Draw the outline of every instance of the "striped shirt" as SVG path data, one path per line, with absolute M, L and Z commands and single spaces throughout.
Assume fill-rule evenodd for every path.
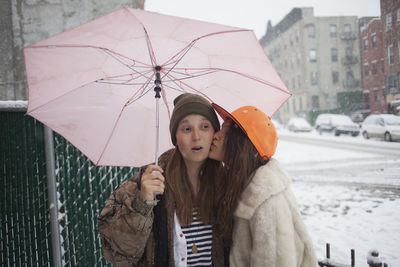
M 186 241 L 187 245 L 187 266 L 212 266 L 212 225 L 206 225 L 197 218 L 197 213 L 196 209 L 193 213 L 193 220 L 191 225 L 187 226 L 182 226 L 182 231 L 185 236 Z M 192 251 L 194 244 L 197 248 L 197 253 L 192 253 L 195 251 Z

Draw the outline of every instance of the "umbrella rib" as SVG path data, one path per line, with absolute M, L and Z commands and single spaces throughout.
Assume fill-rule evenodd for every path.
M 64 94 L 59 95 L 52 99 L 30 110 L 28 114 L 50 103 L 69 94 L 86 86 L 89 84 L 90 84 L 97 81 L 97 80 L 93 81 L 92 81 L 78 87 L 72 89 L 68 91 L 63 93 Z
M 120 121 L 122 114 L 126 107 L 139 99 L 145 95 L 150 89 L 149 89 L 145 91 L 145 90 L 148 86 L 150 84 L 151 78 L 155 75 L 152 75 L 143 85 L 143 86 L 134 93 L 126 102 L 120 111 L 115 122 L 111 132 L 103 149 L 97 161 L 96 165 L 100 162 L 105 152 L 108 147 L 112 137 L 114 133 L 118 123 Z M 141 91 L 140 95 L 136 98 L 134 97 Z
M 210 102 L 213 102 L 207 95 L 198 90 L 186 83 L 179 79 L 176 79 L 173 75 L 169 74 L 168 76 L 172 77 L 171 81 L 175 83 L 178 87 L 182 88 L 183 92 L 184 91 L 186 90 L 180 85 L 175 82 L 177 81 L 181 81 L 179 82 L 192 90 L 197 93 L 203 96 L 208 99 L 209 99 Z
M 178 52 L 164 63 L 163 66 L 170 64 L 169 62 L 173 60 L 175 58 L 179 56 L 182 52 L 186 50 L 190 50 L 197 41 L 201 39 L 216 35 L 233 33 L 238 32 L 247 32 L 252 30 L 241 29 L 239 30 L 224 31 L 211 33 L 198 37 L 190 42 L 188 45 Z M 184 54 L 185 54 L 188 52 L 186 51 Z
M 181 93 L 184 93 L 185 91 L 185 90 L 181 85 L 176 82 L 176 80 L 170 80 L 175 83 L 177 87 L 181 88 L 179 89 L 177 88 L 169 85 L 163 84 L 162 85 L 169 89 L 177 91 Z
M 111 50 L 103 47 L 99 47 L 88 45 L 49 45 L 45 46 L 44 45 L 40 46 L 34 46 L 30 48 L 55 48 L 60 47 L 60 48 L 64 47 L 69 48 L 89 48 L 98 49 L 102 51 L 129 69 L 136 73 L 145 78 L 149 78 L 144 74 L 146 73 L 141 72 L 134 68 L 133 69 L 133 65 L 126 63 L 122 60 L 128 60 L 132 62 L 136 65 L 136 63 L 142 64 L 144 66 L 135 66 L 138 68 L 151 68 L 152 70 L 152 66 L 130 58 Z M 102 78 L 95 81 L 93 82 L 100 82 L 105 79 L 110 78 L 108 77 L 104 78 Z M 116 83 L 108 82 L 111 84 L 125 84 L 123 83 Z
M 89 84 L 94 83 L 103 83 L 114 84 L 110 82 L 104 82 L 100 81 L 104 78 L 96 80 L 87 83 L 81 86 L 75 88 L 66 92 L 63 94 L 59 95 L 56 97 L 34 108 L 29 111 L 30 113 L 42 107 L 43 106 L 48 104 L 54 101 L 71 93 L 84 87 Z M 147 78 L 147 82 L 143 84 L 142 89 L 145 84 L 147 88 L 147 86 L 150 82 L 151 78 L 155 75 L 154 74 L 149 77 L 144 76 Z M 120 85 L 124 85 L 126 84 L 117 83 Z M 120 77 L 121 75 L 119 76 L 114 76 L 116 77 Z M 129 85 L 131 84 L 127 84 L 125 85 Z M 140 90 L 139 88 L 138 92 Z M 128 75 L 130 74 L 125 74 Z
M 134 102 L 135 102 L 142 97 L 148 93 L 150 89 L 147 89 L 147 88 L 149 85 L 151 80 L 154 76 L 154 74 L 152 74 L 147 80 L 135 93 L 135 94 L 130 97 L 126 103 L 125 106 L 129 105 Z M 139 96 L 136 99 L 135 97 L 139 91 L 140 92 L 141 92 Z
M 184 72 L 179 72 L 175 70 L 169 72 L 171 72 L 175 74 L 179 74 L 187 77 L 176 79 L 178 80 L 182 80 L 194 78 L 200 77 L 206 75 L 208 75 L 219 71 L 214 69 L 208 69 L 210 70 L 205 70 L 197 72 L 199 74 L 191 74 Z M 171 80 L 169 81 L 175 81 L 173 80 L 169 79 Z M 186 70 L 188 69 L 183 69 Z
M 169 72 L 175 68 L 175 67 L 183 58 L 190 50 L 194 45 L 197 40 L 194 40 L 187 46 L 182 50 L 179 53 L 179 58 L 178 56 L 175 60 L 168 63 L 163 64 L 163 66 L 167 66 L 173 64 L 173 66 L 169 68 L 167 73 L 165 73 L 163 77 L 167 75 L 168 75 Z M 176 57 L 178 55 L 177 53 Z
M 291 95 L 291 93 L 285 90 L 284 90 L 278 86 L 275 85 L 271 83 L 255 77 L 237 71 L 226 69 L 218 68 L 214 68 L 221 71 L 224 71 L 239 75 L 258 82 L 267 85 L 276 89 L 287 94 Z
M 146 42 L 150 58 L 150 59 L 153 69 L 156 65 L 157 67 L 157 62 L 154 51 L 153 47 L 151 43 L 151 41 L 146 28 L 145 28 L 143 24 L 142 24 L 144 32 L 145 32 L 146 40 Z
M 140 72 L 134 71 L 140 76 L 134 77 L 133 76 L 133 73 L 119 75 L 115 76 L 106 77 L 95 81 L 95 82 L 102 83 L 110 84 L 129 85 L 141 85 L 144 83 L 130 83 L 130 81 L 132 81 L 140 77 L 141 76 L 147 79 L 150 77 L 146 76 L 147 73 L 151 73 L 154 71 L 150 70 L 146 70 L 148 71 L 142 73 Z M 117 78 L 123 77 L 125 76 L 130 76 L 132 77 L 131 79 L 123 80 L 118 80 Z M 109 79 L 112 81 L 107 81 L 107 79 Z M 112 82 L 113 80 L 117 82 Z
M 106 49 L 102 49 L 105 53 L 109 55 L 117 61 L 121 63 L 121 64 L 134 71 L 140 73 L 134 69 L 133 66 L 137 65 L 134 63 L 139 62 L 141 64 L 145 65 L 143 66 L 138 66 L 136 67 L 147 68 L 152 68 L 152 67 L 142 63 L 133 59 L 129 59 L 135 64 L 131 65 L 124 62 L 123 61 L 123 60 L 119 58 L 120 56 L 119 54 L 111 52 L 110 50 Z M 123 59 L 125 59 L 124 56 Z
M 169 106 L 167 100 L 166 94 L 166 90 L 164 88 L 164 84 L 161 84 L 162 94 L 163 101 L 167 109 L 168 117 L 170 120 L 171 118 Z
M 62 45 L 53 45 L 49 44 L 47 45 L 35 45 L 24 48 L 27 49 L 46 48 L 50 49 L 59 48 L 87 48 L 98 49 L 104 51 L 106 51 L 110 53 L 131 61 L 139 63 L 143 65 L 143 66 L 152 67 L 152 66 L 143 62 L 135 60 L 117 52 L 112 50 L 105 47 L 96 46 L 92 45 L 66 45 L 68 44 Z
M 280 91 L 289 95 L 291 95 L 292 94 L 288 91 L 284 90 L 278 86 L 275 85 L 271 83 L 255 77 L 236 71 L 227 69 L 219 68 L 186 68 L 182 70 L 193 70 L 206 71 L 210 71 L 206 74 L 208 74 L 220 71 L 228 72 L 237 75 L 247 78 L 266 85 L 274 88 Z M 181 81 L 183 84 L 182 80 L 191 78 L 189 77 L 180 79 L 175 77 L 171 75 L 168 75 L 174 78 L 174 80 Z M 189 84 L 184 83 L 185 85 L 194 90 L 198 92 L 197 90 L 188 85 Z

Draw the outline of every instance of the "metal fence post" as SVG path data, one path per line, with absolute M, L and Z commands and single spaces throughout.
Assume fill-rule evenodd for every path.
M 61 255 L 61 251 L 60 230 L 58 218 L 58 205 L 57 190 L 55 174 L 55 160 L 53 132 L 48 127 L 44 126 L 44 133 L 45 151 L 46 159 L 47 179 L 49 202 L 50 223 L 51 235 L 51 240 L 53 259 L 53 266 L 58 267 L 62 267 Z

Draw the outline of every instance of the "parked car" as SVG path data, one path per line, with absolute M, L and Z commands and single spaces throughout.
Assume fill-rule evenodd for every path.
M 335 136 L 339 136 L 341 134 L 350 134 L 353 136 L 358 136 L 360 132 L 360 127 L 355 123 L 351 120 L 349 116 L 338 114 L 320 114 L 317 118 L 315 124 L 315 129 L 321 134 L 324 132 L 329 132 L 334 133 Z
M 290 131 L 297 132 L 311 132 L 313 128 L 311 126 L 308 122 L 308 121 L 303 118 L 296 117 L 290 119 L 287 125 L 287 129 Z
M 400 140 L 400 117 L 395 115 L 389 114 L 374 114 L 367 117 L 363 122 L 361 130 L 363 137 L 367 139 L 371 137 L 375 137 L 382 138 L 386 141 Z

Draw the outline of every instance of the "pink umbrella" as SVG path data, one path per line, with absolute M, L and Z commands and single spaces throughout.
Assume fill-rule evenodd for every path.
M 172 147 L 168 128 L 170 112 L 173 107 L 173 99 L 181 93 L 190 92 L 199 94 L 231 111 L 243 105 L 257 106 L 270 116 L 292 95 L 277 74 L 251 30 L 237 28 L 170 16 L 128 8 L 122 8 L 102 17 L 57 35 L 24 48 L 29 97 L 27 113 L 67 139 L 97 165 L 124 166 L 138 166 L 151 162 L 158 153 Z M 161 96 L 160 104 L 156 96 Z M 158 128 L 161 134 L 158 138 Z

